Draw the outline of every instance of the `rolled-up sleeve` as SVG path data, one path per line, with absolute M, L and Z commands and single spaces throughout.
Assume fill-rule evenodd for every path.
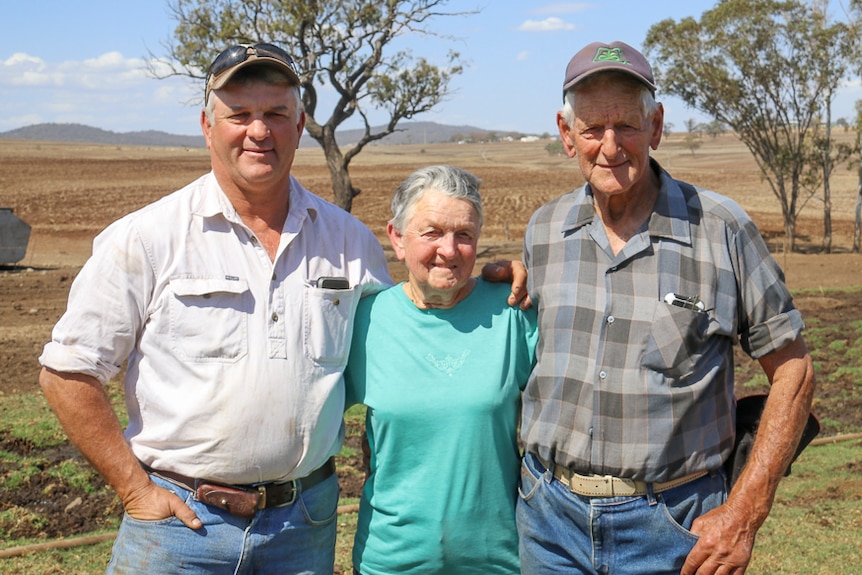
M 152 287 L 152 271 L 142 244 L 134 229 L 127 220 L 120 220 L 101 233 L 94 241 L 94 256 L 88 260 L 74 281 L 70 291 L 68 309 L 53 329 L 51 341 L 46 344 L 39 359 L 41 365 L 56 371 L 89 375 L 105 384 L 120 371 L 122 364 L 134 348 L 136 336 L 144 321 L 147 304 L 146 294 Z

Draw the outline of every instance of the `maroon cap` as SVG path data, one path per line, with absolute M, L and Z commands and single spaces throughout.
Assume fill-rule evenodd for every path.
M 616 71 L 629 74 L 649 87 L 654 94 L 656 89 L 651 67 L 643 55 L 632 47 L 622 42 L 616 41 L 609 44 L 594 42 L 584 47 L 573 56 L 567 67 L 563 90 L 564 94 L 573 86 L 588 77 L 598 72 L 609 71 Z

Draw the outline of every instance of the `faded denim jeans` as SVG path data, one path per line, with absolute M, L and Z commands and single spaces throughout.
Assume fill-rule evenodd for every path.
M 695 518 L 721 505 L 726 499 L 727 489 L 723 470 L 718 470 L 701 478 L 661 493 L 627 497 L 586 497 L 573 493 L 559 481 L 530 453 L 523 458 L 516 515 L 520 540 L 520 556 L 523 575 L 555 574 L 678 575 L 687 556 L 698 539 L 689 530 Z
M 337 507 L 339 491 L 337 475 L 333 474 L 321 483 L 298 495 L 296 501 L 290 505 L 259 510 L 251 520 L 237 517 L 225 511 L 194 500 L 191 492 L 161 478 L 150 476 L 153 482 L 174 492 L 192 508 L 204 524 L 200 530 L 192 530 L 175 518 L 153 521 L 140 521 L 125 515 L 114 545 L 112 558 L 107 569 L 108 575 L 133 574 L 249 575 L 326 574 L 333 573 Z

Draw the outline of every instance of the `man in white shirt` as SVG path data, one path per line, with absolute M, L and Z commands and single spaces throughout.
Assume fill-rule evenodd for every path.
M 108 567 L 108 573 L 332 573 L 338 484 L 332 460 L 343 442 L 343 369 L 347 358 L 354 312 L 360 297 L 390 284 L 385 257 L 376 237 L 353 216 L 306 191 L 289 173 L 305 122 L 293 59 L 276 45 L 233 46 L 220 54 L 209 69 L 201 125 L 211 157 L 212 172 L 176 192 L 115 222 L 95 239 L 93 254 L 73 284 L 67 309 L 40 357 L 42 389 L 70 438 L 117 492 L 127 510 Z M 124 387 L 129 423 L 124 434 L 103 387 L 127 363 Z

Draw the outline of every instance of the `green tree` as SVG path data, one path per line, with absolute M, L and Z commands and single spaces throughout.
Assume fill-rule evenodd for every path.
M 203 79 L 211 59 L 226 46 L 241 43 L 272 42 L 282 46 L 296 58 L 300 71 L 302 98 L 307 117 L 306 132 L 323 148 L 332 183 L 334 202 L 349 212 L 354 198 L 361 192 L 353 186 L 348 166 L 365 146 L 396 131 L 398 123 L 430 110 L 446 98 L 450 79 L 462 71 L 459 53 L 450 52 L 445 66 L 438 66 L 405 50 L 396 51 L 392 42 L 406 34 L 438 36 L 427 25 L 436 17 L 472 14 L 439 11 L 449 0 L 309 0 L 302 2 L 281 0 L 167 0 L 177 25 L 172 39 L 165 43 L 169 61 L 176 63 L 171 74 Z M 347 119 L 360 118 L 364 128 L 363 136 L 349 149 L 343 151 L 337 142 L 336 131 Z M 327 119 L 325 110 L 319 109 L 319 89 L 330 86 L 338 98 Z M 374 110 L 388 114 L 388 121 L 375 130 L 368 115 Z
M 564 155 L 564 148 L 562 143 L 559 139 L 555 139 L 555 140 L 545 145 L 545 149 L 550 156 L 559 156 Z
M 855 224 L 854 229 L 853 252 L 858 253 L 862 252 L 862 161 L 858 156 L 855 162 L 851 162 L 851 168 L 855 166 L 857 169 L 857 199 L 855 209 Z M 855 104 L 855 113 L 856 145 L 858 150 L 862 144 L 862 113 L 862 100 L 857 100 Z
M 685 121 L 686 133 L 684 137 L 684 143 L 689 149 L 693 157 L 695 155 L 695 151 L 702 145 L 701 136 L 701 125 L 696 122 L 693 118 L 691 118 Z
M 718 120 L 712 120 L 704 126 L 704 130 L 708 135 L 714 139 L 726 132 L 727 127 L 720 121 Z
M 851 162 L 851 168 L 857 167 L 857 201 L 855 211 L 855 222 L 853 250 L 856 254 L 862 252 L 862 154 L 858 154 L 862 148 L 862 100 L 857 100 L 855 104 L 855 115 L 854 124 L 856 132 L 856 148 L 857 156 L 854 162 Z M 862 32 L 862 0 L 850 0 L 849 4 L 851 17 L 851 25 L 857 36 Z M 853 62 L 857 75 L 862 75 L 862 55 L 858 49 L 854 53 L 856 57 Z
M 815 172 L 823 174 L 823 154 L 813 142 L 813 130 L 817 127 L 821 111 L 829 95 L 840 83 L 855 41 L 848 25 L 828 22 L 824 9 L 796 0 L 722 0 L 715 8 L 702 14 L 700 22 L 689 16 L 678 23 L 670 19 L 654 24 L 648 32 L 644 50 L 653 58 L 658 82 L 666 91 L 731 128 L 752 153 L 781 208 L 784 222 L 786 251 L 794 249 L 796 220 L 808 198 L 802 196 L 803 180 Z
M 663 127 L 663 131 L 662 129 L 663 136 L 669 138 L 672 133 L 674 126 L 675 125 L 671 122 L 664 122 Z

